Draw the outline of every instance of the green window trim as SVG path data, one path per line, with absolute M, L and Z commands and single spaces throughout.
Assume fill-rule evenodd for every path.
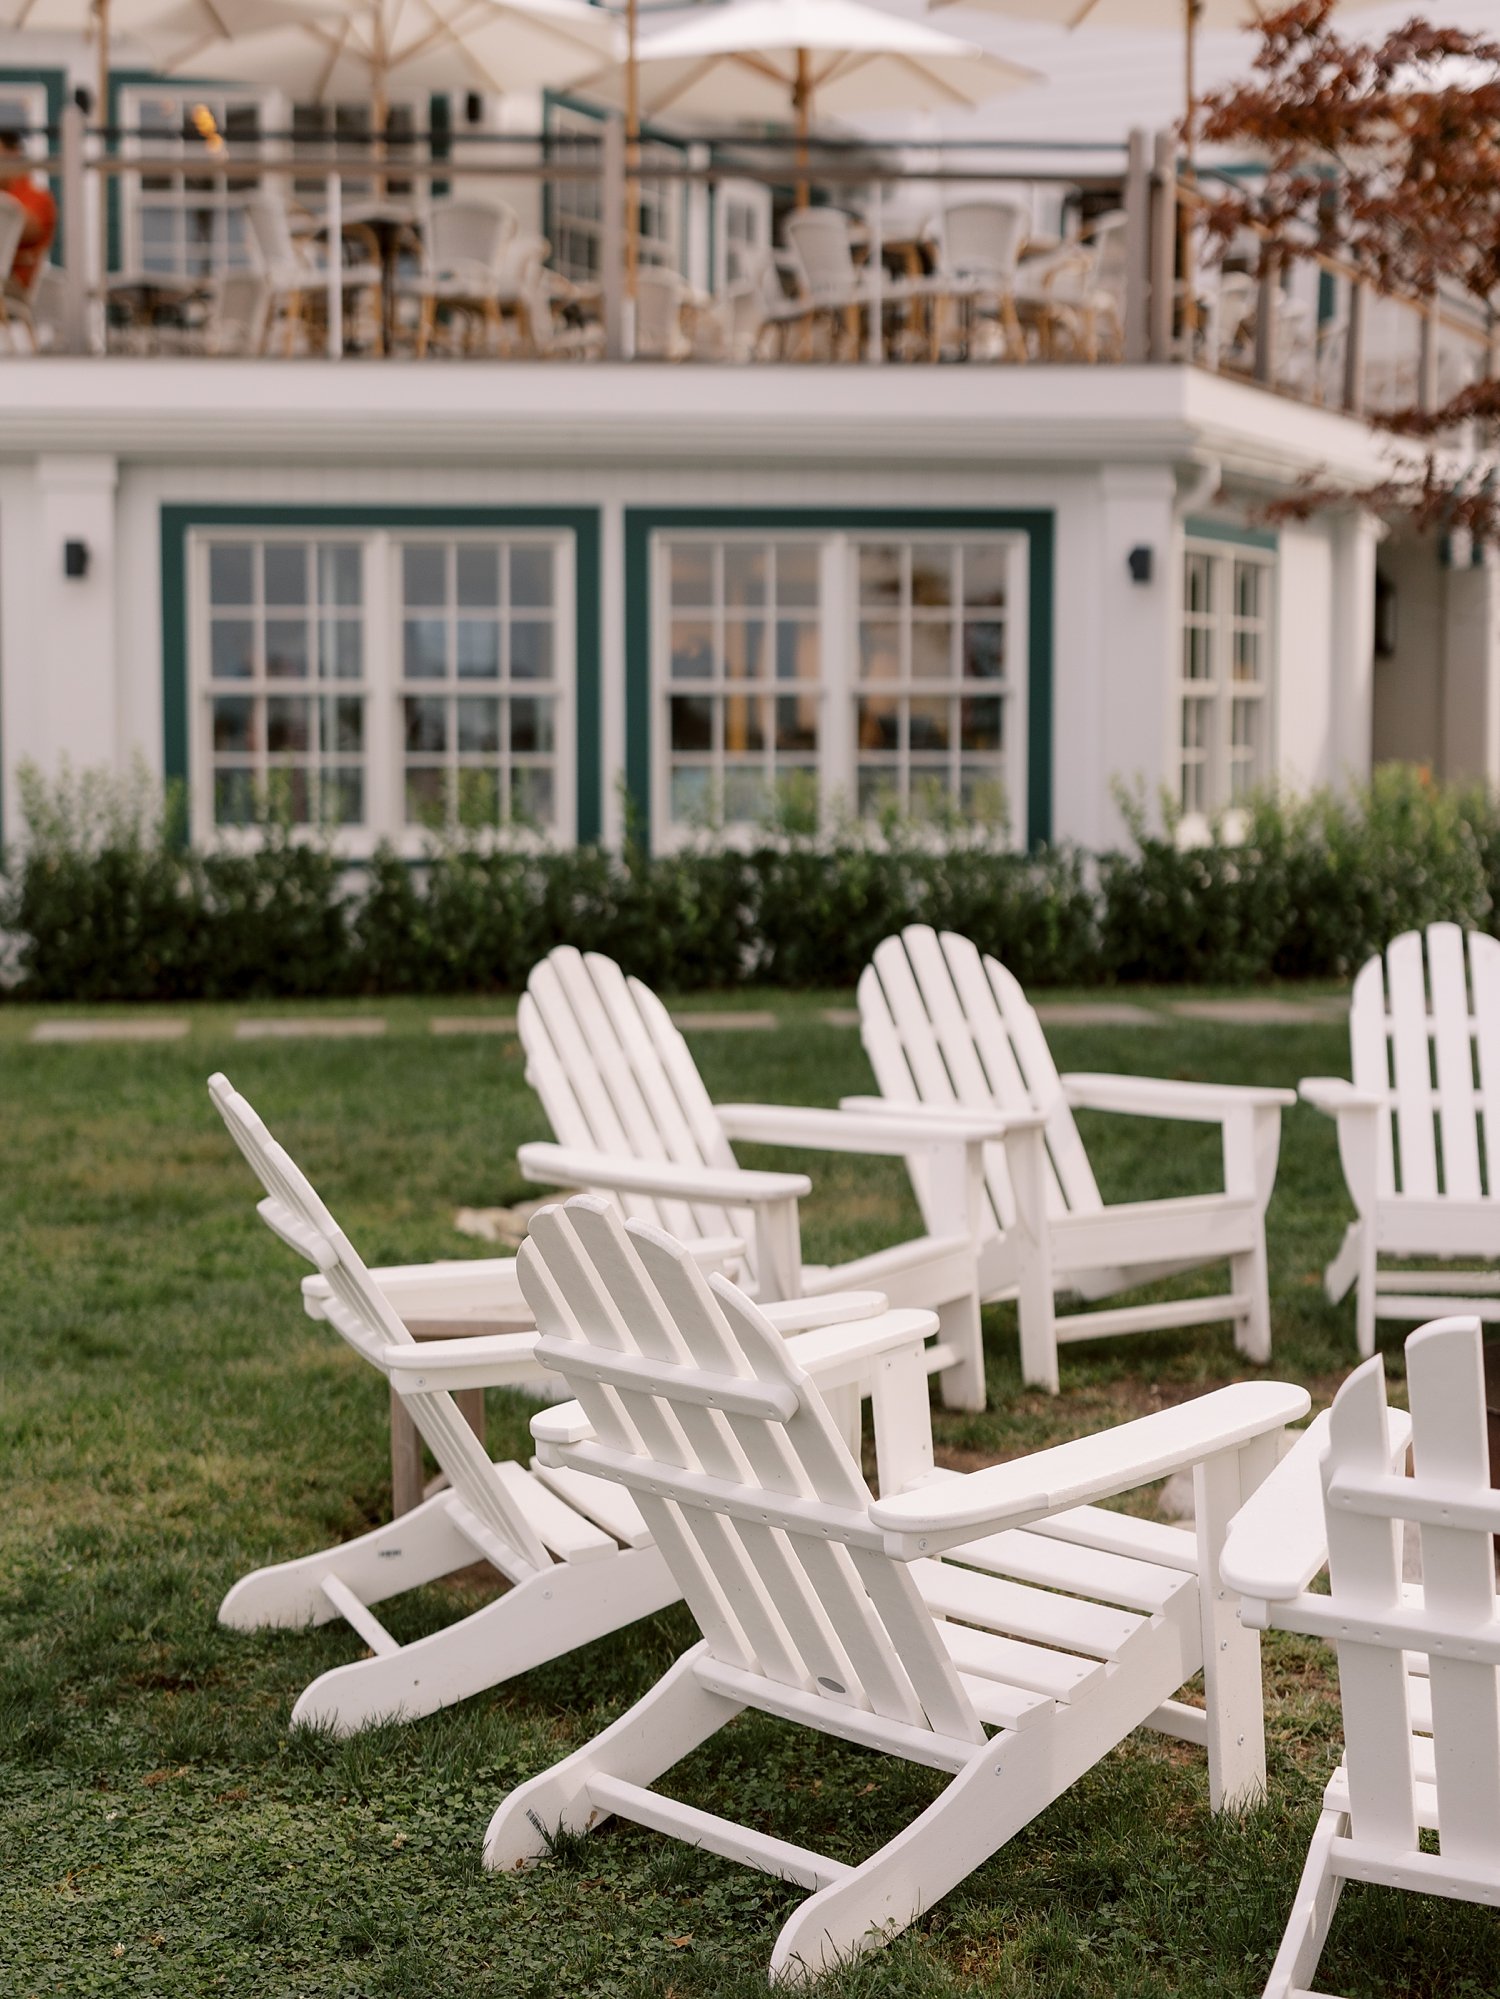
M 594 844 L 601 838 L 603 798 L 600 647 L 600 516 L 596 508 L 447 506 L 414 507 L 164 504 L 161 509 L 161 608 L 163 663 L 163 769 L 167 779 L 189 783 L 189 711 L 187 549 L 190 532 L 205 528 L 296 528 L 359 530 L 451 530 L 557 529 L 573 533 L 575 548 L 575 677 L 574 681 L 576 842 Z
M 1024 533 L 1028 538 L 1027 791 L 1026 843 L 1033 849 L 1052 838 L 1052 713 L 1055 522 L 1051 509 L 720 508 L 666 508 L 626 508 L 624 518 L 625 579 L 626 781 L 649 842 L 652 767 L 651 622 L 650 540 L 658 531 L 675 529 L 917 533 Z
M 1185 518 L 1183 529 L 1186 538 L 1211 541 L 1276 553 L 1280 544 L 1276 532 L 1199 516 Z

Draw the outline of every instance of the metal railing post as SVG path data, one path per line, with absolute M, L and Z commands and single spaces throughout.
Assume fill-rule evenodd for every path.
M 869 235 L 867 267 L 869 273 L 868 330 L 865 361 L 871 364 L 883 363 L 883 189 L 878 180 L 873 186 L 867 216 Z M 936 310 L 936 301 L 930 301 L 931 309 Z
M 1365 400 L 1365 362 L 1367 307 L 1367 292 L 1363 282 L 1350 280 L 1342 392 L 1343 409 L 1350 414 L 1362 414 Z
M 601 187 L 600 256 L 605 359 L 614 361 L 628 358 L 625 319 L 625 150 L 623 124 L 619 117 L 611 115 L 603 121 L 600 165 Z
M 342 357 L 344 346 L 342 262 L 342 180 L 339 172 L 331 171 L 325 179 L 325 217 L 327 244 L 327 354 L 329 359 L 336 360 Z
M 62 190 L 62 215 L 65 255 L 63 278 L 63 345 L 66 352 L 78 354 L 89 350 L 88 230 L 85 144 L 86 140 L 86 114 L 76 102 L 68 102 L 61 111 L 59 140 Z
M 1258 276 L 1253 373 L 1255 381 L 1269 385 L 1274 384 L 1277 364 L 1276 309 L 1279 290 L 1280 256 L 1275 244 L 1263 242 Z
M 1124 196 L 1125 216 L 1125 284 L 1123 318 L 1124 361 L 1128 364 L 1141 364 L 1150 358 L 1149 299 L 1150 295 L 1151 177 L 1147 132 L 1138 128 L 1130 131 Z
M 1156 134 L 1151 176 L 1150 283 L 1148 334 L 1148 359 L 1154 363 L 1166 363 L 1172 359 L 1177 238 L 1177 215 L 1176 138 L 1170 131 Z

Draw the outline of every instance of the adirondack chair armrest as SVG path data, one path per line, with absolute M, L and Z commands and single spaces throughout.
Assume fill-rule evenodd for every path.
M 841 1386 L 859 1379 L 863 1364 L 907 1347 L 919 1354 L 938 1324 L 936 1314 L 915 1308 L 884 1312 L 847 1324 L 833 1325 L 794 1336 L 786 1343 L 792 1355 L 818 1385 Z M 532 1416 L 531 1431 L 542 1464 L 550 1463 L 546 1447 L 581 1443 L 592 1439 L 595 1433 L 579 1402 L 573 1401 L 544 1408 Z
M 1235 1515 L 1221 1553 L 1220 1570 L 1223 1580 L 1243 1597 L 1242 1621 L 1262 1629 L 1270 1620 L 1269 1607 L 1299 1597 L 1326 1563 L 1328 1551 L 1322 1473 L 1329 1440 L 1330 1413 L 1325 1411 L 1295 1437 L 1290 1450 Z M 1404 1410 L 1387 1410 L 1392 1468 L 1404 1457 L 1411 1431 L 1411 1418 Z
M 1347 1079 L 1332 1077 L 1303 1078 L 1299 1085 L 1299 1093 L 1304 1102 L 1326 1115 L 1340 1117 L 1349 1114 L 1377 1115 L 1388 1109 L 1388 1101 L 1382 1093 L 1359 1090 Z
M 897 1103 L 883 1097 L 854 1095 L 840 1099 L 840 1110 L 871 1118 L 895 1120 L 922 1135 L 919 1141 L 931 1144 L 957 1139 L 971 1143 L 976 1138 L 987 1142 L 1019 1132 L 1045 1129 L 1045 1115 L 1034 1111 L 1007 1111 L 979 1112 L 956 1105 L 952 1106 L 902 1102 Z
M 512 1386 L 557 1379 L 535 1358 L 537 1335 L 535 1331 L 389 1345 L 380 1360 L 397 1395 L 414 1395 L 437 1391 Z
M 1128 1423 L 1017 1459 L 875 1501 L 871 1509 L 871 1522 L 884 1533 L 886 1551 L 900 1560 L 935 1553 L 980 1534 L 1020 1524 L 1128 1491 L 1277 1430 L 1307 1414 L 1311 1401 L 1305 1389 L 1283 1382 L 1242 1382 Z
M 369 1273 L 402 1319 L 464 1315 L 479 1317 L 487 1310 L 526 1311 L 516 1274 L 514 1254 L 498 1257 L 441 1260 L 432 1263 L 376 1268 Z M 326 1305 L 332 1295 L 328 1279 L 320 1274 L 303 1278 L 301 1287 L 304 1309 L 311 1318 L 326 1318 Z
M 828 1295 L 760 1304 L 759 1309 L 777 1331 L 787 1338 L 846 1323 L 866 1321 L 883 1315 L 889 1307 L 884 1293 L 872 1290 L 832 1292 Z
M 638 1160 L 538 1142 L 521 1146 L 516 1157 L 525 1177 L 547 1185 L 632 1193 L 716 1205 L 754 1207 L 807 1197 L 812 1183 L 806 1175 Z
M 969 1113 L 938 1123 L 905 1116 L 904 1109 L 877 1099 L 879 1111 L 854 1114 L 842 1106 L 837 1109 L 795 1106 L 734 1104 L 714 1107 L 728 1138 L 838 1152 L 904 1156 L 914 1150 L 964 1143 L 978 1145 L 1001 1138 L 1006 1127 L 1003 1116 Z
M 1060 1077 L 1068 1102 L 1073 1107 L 1185 1121 L 1220 1123 L 1236 1112 L 1286 1108 L 1297 1103 L 1296 1091 L 1282 1088 L 1218 1084 L 1125 1075 L 1073 1073 Z

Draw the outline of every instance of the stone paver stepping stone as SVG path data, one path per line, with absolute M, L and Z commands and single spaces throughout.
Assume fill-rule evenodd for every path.
M 515 1034 L 517 1017 L 513 1014 L 484 1014 L 464 1016 L 436 1016 L 430 1021 L 430 1030 L 434 1035 L 499 1034 Z
M 778 1016 L 772 1011 L 691 1011 L 677 1012 L 672 1015 L 675 1026 L 684 1031 L 750 1031 L 773 1030 L 779 1025 Z
M 188 1022 L 181 1020 L 159 1019 L 121 1019 L 117 1020 L 57 1020 L 38 1023 L 31 1031 L 29 1039 L 35 1043 L 166 1042 L 184 1038 L 188 1032 Z
M 319 1038 L 375 1038 L 385 1035 L 387 1024 L 383 1017 L 371 1016 L 331 1017 L 318 1016 L 298 1018 L 272 1017 L 242 1019 L 235 1024 L 235 1040 Z
M 821 1020 L 828 1026 L 839 1028 L 857 1028 L 859 1024 L 859 1016 L 857 1008 L 826 1008 L 821 1011 Z
M 1347 1011 L 1347 1000 L 1291 1000 L 1267 997 L 1259 998 L 1183 1001 L 1173 1003 L 1172 1011 L 1182 1017 L 1209 1022 L 1246 1026 L 1307 1025 L 1320 1019 L 1340 1017 Z
M 1081 1002 L 1042 1002 L 1037 1004 L 1036 1011 L 1043 1024 L 1062 1026 L 1122 1026 L 1133 1027 L 1162 1025 L 1162 1016 L 1156 1011 L 1133 1003 L 1117 1001 L 1085 1001 Z

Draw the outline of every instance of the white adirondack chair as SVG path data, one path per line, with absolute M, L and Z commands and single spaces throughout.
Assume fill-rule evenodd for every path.
M 452 1401 L 452 1391 L 480 1387 L 557 1388 L 557 1379 L 536 1356 L 534 1332 L 415 1343 L 399 1315 L 453 1317 L 524 1306 L 513 1257 L 367 1270 L 308 1181 L 226 1077 L 215 1075 L 209 1088 L 228 1128 L 267 1193 L 257 1210 L 273 1231 L 317 1268 L 303 1286 L 309 1313 L 328 1322 L 397 1389 L 449 1485 L 394 1521 L 341 1546 L 258 1570 L 235 1584 L 220 1606 L 220 1621 L 231 1628 L 298 1627 L 344 1618 L 376 1655 L 323 1673 L 300 1696 L 291 1718 L 346 1733 L 394 1715 L 415 1718 L 474 1694 L 673 1602 L 679 1593 L 628 1496 L 564 1472 L 490 1461 Z M 887 1383 L 890 1351 L 921 1344 L 925 1319 L 887 1312 L 880 1294 L 852 1292 L 772 1309 L 777 1324 L 824 1387 L 857 1415 L 862 1394 L 872 1397 L 877 1453 L 892 1458 L 906 1420 Z M 400 1646 L 369 1606 L 479 1561 L 488 1561 L 513 1587 L 462 1621 Z M 740 1245 L 705 1238 L 694 1253 L 710 1269 Z
M 1405 1343 L 1411 1417 L 1386 1407 L 1383 1360 L 1364 1361 L 1234 1522 L 1221 1560 L 1224 1579 L 1242 1595 L 1242 1620 L 1320 1637 L 1337 1647 L 1345 1755 L 1328 1786 L 1288 1925 L 1266 1989 L 1267 1999 L 1306 1999 L 1344 1881 L 1360 1880 L 1488 1905 L 1500 1906 L 1500 1638 L 1497 1634 L 1494 1535 L 1500 1531 L 1500 1496 L 1491 1488 L 1479 1319 L 1468 1314 L 1422 1326 Z M 1418 1523 L 1423 1582 L 1403 1583 L 1401 1526 Z M 1329 1594 L 1307 1591 L 1326 1560 Z M 1402 1475 L 1410 1435 L 1415 1475 Z M 1437 1835 L 1437 1851 L 1422 1848 L 1423 1831 Z
M 1352 1080 L 1310 1077 L 1300 1084 L 1304 1100 L 1336 1119 L 1340 1159 L 1357 1216 L 1324 1276 L 1328 1295 L 1336 1303 L 1356 1284 L 1356 1332 L 1360 1356 L 1374 1353 L 1376 1318 L 1417 1319 L 1456 1309 L 1500 1319 L 1500 1276 L 1493 1272 L 1379 1272 L 1379 1258 L 1500 1258 L 1500 940 L 1444 923 L 1432 925 L 1423 933 L 1405 932 L 1363 966 L 1354 983 L 1350 1017 Z
M 949 1406 L 983 1409 L 985 1389 L 976 1269 L 984 1140 L 996 1138 L 1005 1126 L 988 1107 L 939 1131 L 898 1113 L 855 1117 L 832 1109 L 713 1104 L 685 1042 L 656 995 L 606 957 L 559 946 L 533 969 L 517 1012 L 528 1080 L 542 1101 L 559 1143 L 524 1145 L 517 1156 L 524 1173 L 545 1184 L 610 1193 L 626 1214 L 650 1219 L 683 1240 L 730 1235 L 746 1240 L 745 1282 L 763 1302 L 869 1287 L 886 1294 L 892 1306 L 930 1308 L 939 1315 L 939 1337 L 927 1356 Z M 805 1175 L 742 1170 L 734 1161 L 733 1139 L 863 1154 L 920 1154 L 926 1164 L 928 1235 L 834 1267 L 802 1265 L 797 1201 L 811 1190 Z
M 997 1110 L 1009 1120 L 1004 1140 L 985 1147 L 985 1237 L 981 1252 L 981 1295 L 1018 1295 L 1023 1379 L 1057 1393 L 1059 1342 L 1231 1320 L 1237 1349 L 1259 1363 L 1269 1358 L 1271 1338 L 1264 1219 L 1276 1175 L 1281 1107 L 1296 1102 L 1293 1091 L 1090 1074 L 1058 1075 L 1039 1021 L 1015 977 L 966 938 L 915 925 L 881 943 L 858 985 L 861 1033 L 882 1097 L 845 1100 L 855 1110 L 926 1112 L 938 1127 L 949 1114 Z M 1224 1191 L 1185 1198 L 1104 1204 L 1072 1115 L 1077 1107 L 1223 1126 Z M 1095 1299 L 1228 1258 L 1231 1284 L 1228 1294 L 1060 1315 L 1054 1304 L 1058 1291 Z M 934 1194 L 920 1154 L 910 1161 L 917 1198 L 930 1225 Z
M 539 1212 L 520 1254 L 521 1283 L 543 1333 L 539 1349 L 579 1397 L 533 1419 L 541 1463 L 598 1478 L 633 1495 L 673 1569 L 704 1636 L 643 1699 L 593 1741 L 505 1798 L 487 1832 L 485 1864 L 503 1870 L 540 1856 L 558 1827 L 581 1832 L 616 1814 L 813 1889 L 779 1934 L 771 1961 L 772 1980 L 810 1976 L 884 1940 L 930 1907 L 1140 1724 L 1207 1744 L 1215 1809 L 1258 1796 L 1264 1780 L 1258 1643 L 1215 1582 L 1218 1548 L 1233 1512 L 1275 1461 L 1279 1430 L 1309 1406 L 1300 1387 L 1245 1382 L 1108 1432 L 964 1476 L 931 1473 L 873 1503 L 815 1386 L 756 1306 L 722 1276 L 706 1282 L 677 1242 L 592 1196 Z M 652 1782 L 748 1707 L 953 1774 L 954 1782 L 913 1823 L 861 1864 L 853 1867 L 662 1795 Z M 1200 1497 L 1195 1534 L 1097 1508 L 1093 1503 L 1192 1464 Z M 1172 1698 L 1201 1666 L 1206 1672 L 1206 1711 Z

